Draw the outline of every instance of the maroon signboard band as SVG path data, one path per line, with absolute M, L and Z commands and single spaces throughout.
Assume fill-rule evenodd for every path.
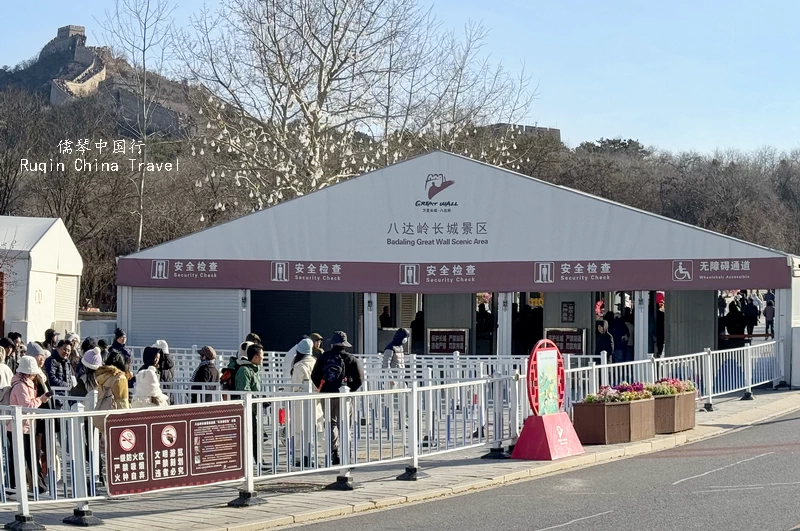
M 441 293 L 510 292 L 574 292 L 628 290 L 726 290 L 736 288 L 784 289 L 790 287 L 791 271 L 785 258 L 767 258 L 734 260 L 690 259 L 629 261 L 597 260 L 518 262 L 370 263 L 322 260 L 306 261 L 281 260 L 265 261 L 201 259 L 143 259 L 121 258 L 118 264 L 118 285 L 144 287 L 280 290 L 334 292 Z
M 203 485 L 244 479 L 243 449 L 244 406 L 239 403 L 199 408 L 178 408 L 168 411 L 143 411 L 124 415 L 112 415 L 107 417 L 105 426 L 108 494 L 112 496 L 140 493 L 170 488 Z

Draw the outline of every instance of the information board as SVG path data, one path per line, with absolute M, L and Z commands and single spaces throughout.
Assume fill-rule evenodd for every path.
M 469 345 L 469 329 L 428 329 L 428 348 L 427 350 L 429 354 L 451 354 L 455 351 L 462 353 L 466 353 Z
M 108 492 L 110 496 L 140 493 L 178 487 L 195 486 L 244 479 L 243 448 L 244 405 L 226 404 L 225 405 L 175 409 L 168 411 L 142 411 L 123 415 L 109 415 L 105 424 Z
M 545 330 L 545 338 L 553 342 L 559 349 L 562 354 L 577 355 L 585 355 L 585 329 L 575 328 L 549 328 Z

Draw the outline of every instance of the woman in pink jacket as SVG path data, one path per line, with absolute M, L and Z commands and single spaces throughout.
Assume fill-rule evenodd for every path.
M 23 356 L 19 361 L 17 371 L 11 382 L 10 399 L 10 405 L 33 409 L 38 408 L 49 400 L 49 393 L 37 397 L 37 388 L 34 381 L 41 372 L 36 359 L 31 356 Z M 31 421 L 25 420 L 23 424 L 23 445 L 26 451 L 24 452 L 27 469 L 28 486 L 31 486 L 32 464 L 35 448 L 31 435 Z M 12 424 L 10 421 L 7 425 L 7 433 L 9 440 L 9 462 L 10 484 L 11 488 L 15 488 L 16 480 L 13 453 Z M 43 475 L 39 469 L 37 485 L 40 493 L 46 492 L 47 490 Z

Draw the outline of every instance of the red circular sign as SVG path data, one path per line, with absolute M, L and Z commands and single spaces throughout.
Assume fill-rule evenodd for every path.
M 135 447 L 136 441 L 136 437 L 133 431 L 129 429 L 125 429 L 120 435 L 119 442 L 121 449 L 126 452 L 131 451 Z
M 540 393 L 545 391 L 540 388 L 540 378 L 539 355 L 547 353 L 548 357 L 552 360 L 552 352 L 555 351 L 557 398 L 557 407 L 559 411 L 563 408 L 565 399 L 565 375 L 563 363 L 563 358 L 556 344 L 549 340 L 543 339 L 538 342 L 532 350 L 529 359 L 528 377 L 527 386 L 529 403 L 535 415 L 545 414 L 550 412 L 541 412 L 540 401 Z

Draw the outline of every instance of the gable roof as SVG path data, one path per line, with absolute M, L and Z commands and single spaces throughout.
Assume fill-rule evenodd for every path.
M 6 250 L 17 257 L 30 259 L 30 270 L 77 276 L 81 276 L 83 264 L 82 259 L 63 222 L 60 218 L 44 218 L 13 216 L 0 216 L 0 249 Z
M 326 260 L 368 262 L 445 261 L 502 262 L 553 260 L 634 260 L 756 258 L 788 257 L 786 253 L 747 242 L 450 153 L 437 151 L 398 163 L 254 213 L 142 251 L 125 257 L 140 259 L 271 260 Z M 467 244 L 460 241 L 471 239 L 486 242 Z M 451 240 L 447 245 L 436 240 Z

